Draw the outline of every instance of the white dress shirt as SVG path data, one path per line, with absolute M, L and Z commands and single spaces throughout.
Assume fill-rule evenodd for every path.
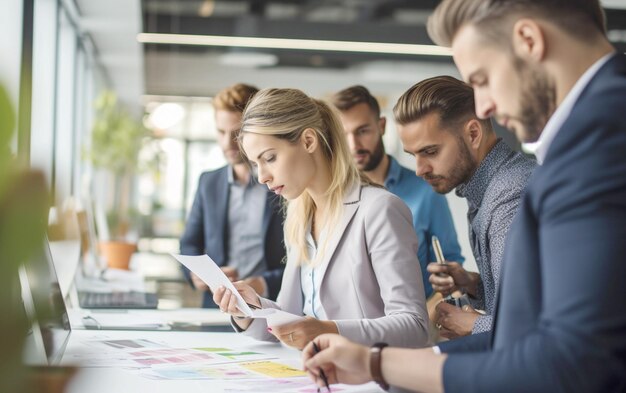
M 328 319 L 321 303 L 319 293 L 322 281 L 323 273 L 319 267 L 312 266 L 309 264 L 303 264 L 301 267 L 301 280 L 303 299 L 303 314 L 321 320 L 326 320 Z M 317 245 L 312 236 L 311 229 L 310 224 L 306 236 L 307 246 L 310 261 L 314 261 L 318 253 Z M 323 237 L 326 231 L 324 230 L 319 238 Z
M 598 71 L 615 53 L 613 52 L 602 57 L 586 70 L 584 74 L 580 77 L 550 118 L 536 143 L 524 145 L 530 150 L 534 152 L 538 163 L 542 165 L 551 144 L 566 120 L 569 116 L 573 108 L 581 93 Z

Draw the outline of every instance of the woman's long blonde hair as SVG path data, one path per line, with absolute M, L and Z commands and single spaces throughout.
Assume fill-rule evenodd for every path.
M 342 214 L 344 195 L 354 183 L 372 184 L 355 166 L 344 136 L 343 127 L 336 112 L 325 102 L 309 97 L 298 89 L 278 89 L 272 88 L 259 91 L 249 102 L 243 114 L 241 133 L 239 139 L 240 143 L 246 133 L 269 135 L 285 140 L 293 144 L 298 142 L 304 130 L 309 129 L 314 130 L 319 140 L 321 150 L 330 170 L 332 181 L 326 193 L 329 199 L 327 220 L 324 225 L 326 230 L 326 239 L 332 236 L 332 231 Z M 314 261 L 309 259 L 305 237 L 308 223 L 312 218 L 316 208 L 313 199 L 306 190 L 297 198 L 286 203 L 285 237 L 289 248 L 296 248 L 299 252 L 299 262 L 313 265 L 323 257 L 326 240 L 321 246 Z

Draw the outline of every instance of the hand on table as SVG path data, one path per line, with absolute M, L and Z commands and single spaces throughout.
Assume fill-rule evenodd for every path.
M 315 338 L 321 334 L 328 333 L 338 333 L 336 324 L 332 321 L 323 321 L 310 317 L 306 317 L 305 320 L 268 328 L 268 331 L 275 336 L 282 342 L 289 346 L 299 349 L 301 349 Z

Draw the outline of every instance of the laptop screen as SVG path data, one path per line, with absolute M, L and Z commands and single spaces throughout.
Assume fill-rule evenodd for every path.
M 44 350 L 48 364 L 54 364 L 60 360 L 70 335 L 71 329 L 66 308 L 52 260 L 47 237 L 43 241 L 42 248 L 35 255 L 29 263 L 23 267 L 20 273 L 20 278 L 22 286 L 22 294 L 25 310 L 32 323 L 31 327 L 34 344 L 38 351 Z

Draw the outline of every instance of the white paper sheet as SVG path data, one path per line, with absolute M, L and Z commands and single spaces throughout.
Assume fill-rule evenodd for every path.
M 172 254 L 172 256 L 203 280 L 213 292 L 222 285 L 230 290 L 237 297 L 237 306 L 246 316 L 254 318 L 266 318 L 268 326 L 277 326 L 305 319 L 303 317 L 280 310 L 276 309 L 270 309 L 252 310 L 245 301 L 228 278 L 211 258 L 207 255 L 191 256 L 176 255 Z
M 299 321 L 304 319 L 303 317 L 280 310 L 279 309 L 267 308 L 268 309 L 254 310 L 252 317 L 255 318 L 267 318 L 267 325 L 270 327 L 277 327 L 286 324 Z
M 217 265 L 208 255 L 192 256 L 177 255 L 172 254 L 173 257 L 194 273 L 208 285 L 212 292 L 214 292 L 221 286 L 223 286 L 230 290 L 237 297 L 237 308 L 247 316 L 252 316 L 252 311 L 228 278 Z

